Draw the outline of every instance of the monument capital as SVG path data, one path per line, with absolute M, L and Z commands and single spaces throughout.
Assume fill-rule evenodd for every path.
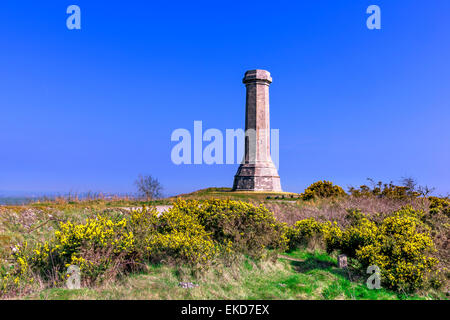
M 273 82 L 269 72 L 265 70 L 260 69 L 256 69 L 254 70 L 250 70 L 246 72 L 244 77 L 243 79 L 243 83 L 248 84 L 246 83 L 259 82 L 263 82 L 267 84 L 268 85 Z

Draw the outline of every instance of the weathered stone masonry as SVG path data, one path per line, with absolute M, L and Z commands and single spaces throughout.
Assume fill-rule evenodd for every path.
M 245 129 L 246 133 L 245 144 L 245 156 L 244 161 L 240 166 L 234 178 L 233 190 L 266 191 L 282 191 L 280 182 L 280 178 L 270 155 L 270 126 L 269 103 L 269 85 L 273 82 L 269 72 L 264 70 L 251 70 L 246 72 L 243 81 L 246 86 L 246 112 Z

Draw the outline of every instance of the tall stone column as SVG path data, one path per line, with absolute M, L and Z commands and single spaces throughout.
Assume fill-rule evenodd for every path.
M 280 181 L 279 175 L 270 155 L 270 126 L 269 103 L 269 86 L 272 80 L 269 72 L 264 70 L 251 70 L 246 72 L 243 81 L 246 86 L 246 111 L 245 130 L 246 134 L 245 139 L 245 157 L 236 174 L 234 179 L 233 190 L 264 191 L 282 191 Z

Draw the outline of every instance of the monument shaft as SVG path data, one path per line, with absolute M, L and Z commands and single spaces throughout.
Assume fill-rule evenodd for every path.
M 281 191 L 280 177 L 270 155 L 270 126 L 269 103 L 269 86 L 272 80 L 269 72 L 264 70 L 251 70 L 246 72 L 243 82 L 246 86 L 246 113 L 245 128 L 246 132 L 245 141 L 245 155 L 243 163 L 240 166 L 234 179 L 233 190 L 266 191 Z

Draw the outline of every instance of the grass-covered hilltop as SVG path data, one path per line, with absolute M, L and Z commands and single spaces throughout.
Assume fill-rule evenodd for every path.
M 318 181 L 301 193 L 232 192 L 229 188 L 210 188 L 159 200 L 145 201 L 123 198 L 68 199 L 62 198 L 16 206 L 0 205 L 0 298 L 5 299 L 286 299 L 448 299 L 450 255 L 449 245 L 450 225 L 450 201 L 448 197 L 432 197 L 427 190 L 410 185 L 376 184 L 351 189 L 347 192 L 330 182 Z M 77 266 L 81 274 L 81 289 L 67 289 L 68 266 Z M 380 289 L 369 288 L 373 278 L 367 271 L 369 266 L 378 266 L 380 273 Z M 338 268 L 337 256 L 344 253 L 348 259 L 348 268 Z

